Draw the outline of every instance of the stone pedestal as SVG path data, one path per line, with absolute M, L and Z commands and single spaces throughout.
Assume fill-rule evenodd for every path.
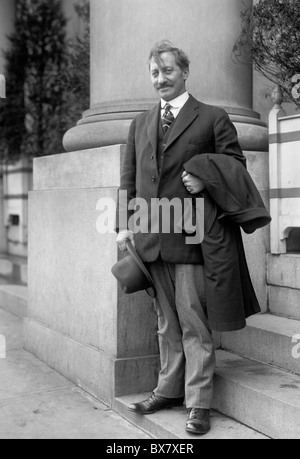
M 107 404 L 111 404 L 114 396 L 152 390 L 157 382 L 158 368 L 158 354 L 156 330 L 156 319 L 150 298 L 144 293 L 126 296 L 118 289 L 117 282 L 109 270 L 119 258 L 114 234 L 99 234 L 95 225 L 100 214 L 96 209 L 99 199 L 106 198 L 116 199 L 120 176 L 120 164 L 121 146 L 116 146 L 41 158 L 34 160 L 34 189 L 29 198 L 29 253 L 28 270 L 29 280 L 28 317 L 25 321 L 25 348 L 62 374 Z

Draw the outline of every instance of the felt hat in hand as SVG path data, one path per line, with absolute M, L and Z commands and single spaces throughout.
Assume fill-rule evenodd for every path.
M 156 295 L 156 290 L 152 279 L 149 273 L 136 251 L 132 246 L 131 242 L 127 242 L 126 247 L 129 253 L 130 254 L 126 256 L 114 265 L 111 270 L 112 273 L 120 283 L 124 293 L 129 294 L 142 290 L 147 290 L 148 295 L 155 299 Z

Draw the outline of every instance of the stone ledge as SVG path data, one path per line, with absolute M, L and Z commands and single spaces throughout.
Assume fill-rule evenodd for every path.
M 122 145 L 114 145 L 109 147 L 95 148 L 88 150 L 83 149 L 79 151 L 72 152 L 72 161 L 69 153 L 47 156 L 34 159 L 33 182 L 35 191 L 40 190 L 50 190 L 92 188 L 120 187 L 120 154 L 122 151 Z
M 27 287 L 18 285 L 0 285 L 0 307 L 10 313 L 21 318 L 27 317 Z

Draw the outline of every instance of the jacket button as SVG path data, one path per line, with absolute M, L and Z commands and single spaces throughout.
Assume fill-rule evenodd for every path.
M 151 181 L 154 182 L 156 181 L 156 178 L 153 176 L 152 175 Z

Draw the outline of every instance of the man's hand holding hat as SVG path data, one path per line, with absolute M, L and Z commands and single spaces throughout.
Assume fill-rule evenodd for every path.
M 150 274 L 135 249 L 134 240 L 134 234 L 129 230 L 122 230 L 117 237 L 117 243 L 121 251 L 125 252 L 127 249 L 129 253 L 121 259 L 112 267 L 111 272 L 121 284 L 123 292 L 127 294 L 134 293 L 141 290 L 145 290 L 152 298 L 156 298 L 156 291 L 155 286 Z
M 132 231 L 128 230 L 121 230 L 118 234 L 116 241 L 119 248 L 122 252 L 124 252 L 128 249 L 126 249 L 126 243 L 130 241 L 135 249 L 134 236 L 134 235 Z

